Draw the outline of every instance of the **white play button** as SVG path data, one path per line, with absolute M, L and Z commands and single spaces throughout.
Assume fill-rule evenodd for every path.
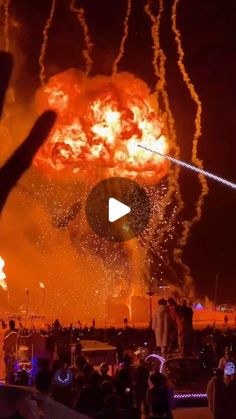
M 89 225 L 94 232 L 99 236 L 109 241 L 116 242 L 124 242 L 140 236 L 144 230 L 148 225 L 150 217 L 150 202 L 145 190 L 138 184 L 132 180 L 126 178 L 112 177 L 103 180 L 93 187 L 89 193 L 86 201 L 85 208 L 86 217 Z
M 126 215 L 131 211 L 130 207 L 124 204 L 118 200 L 114 198 L 109 198 L 108 205 L 108 216 L 109 222 L 114 222 L 122 217 Z

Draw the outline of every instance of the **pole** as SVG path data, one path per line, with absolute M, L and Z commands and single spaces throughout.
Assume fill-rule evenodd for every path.
M 105 327 L 104 332 L 104 339 L 106 340 L 107 324 L 107 310 L 108 312 L 107 307 L 108 303 L 108 299 L 105 300 L 104 315 L 104 329 Z
M 149 307 L 150 313 L 149 326 L 151 330 L 152 327 L 152 295 L 150 295 L 149 298 Z
M 218 286 L 219 274 L 217 273 L 215 277 L 215 288 L 214 303 L 214 315 L 213 328 L 215 328 L 216 318 L 216 312 L 217 300 Z
M 28 318 L 29 308 L 29 289 L 26 288 L 25 290 L 26 294 L 26 308 L 25 323 L 25 329 L 26 327 L 26 323 Z
M 152 298 L 154 294 L 154 292 L 152 290 L 152 280 L 150 280 L 149 283 L 149 292 L 148 290 L 147 294 L 149 297 L 149 327 L 151 330 L 152 326 Z
M 43 308 L 45 312 L 45 307 L 46 293 L 46 289 L 44 286 L 43 291 Z

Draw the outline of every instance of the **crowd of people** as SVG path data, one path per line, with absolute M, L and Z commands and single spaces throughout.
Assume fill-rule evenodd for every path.
M 124 328 L 97 329 L 94 320 L 89 328 L 62 327 L 57 319 L 50 327 L 45 334 L 45 352 L 47 359 L 39 359 L 35 372 L 33 384 L 38 391 L 37 395 L 33 397 L 38 405 L 44 400 L 50 398 L 73 410 L 87 415 L 92 418 L 105 419 L 111 418 L 130 419 L 141 419 L 141 412 L 148 418 L 162 418 L 171 419 L 174 405 L 173 388 L 167 377 L 155 369 L 150 370 L 143 358 L 134 356 L 140 346 L 150 352 L 159 350 L 167 359 L 171 352 L 180 356 L 187 356 L 190 352 L 202 360 L 202 365 L 208 366 L 210 371 L 216 370 L 206 387 L 211 413 L 215 419 L 236 419 L 232 408 L 236 394 L 235 364 L 234 355 L 236 347 L 236 331 L 228 328 L 222 331 L 208 327 L 203 330 L 192 330 L 192 313 L 184 300 L 180 306 L 172 299 L 167 301 L 159 300 L 156 316 L 153 320 L 154 330 L 148 329 L 133 329 L 124 321 Z M 101 364 L 99 369 L 91 365 L 91 361 L 82 355 L 80 343 L 80 339 L 104 340 L 117 347 L 119 364 L 113 376 L 106 363 Z M 8 383 L 23 386 L 31 384 L 26 370 L 22 369 L 8 378 Z M 75 343 L 77 348 L 75 365 L 71 365 L 70 343 Z M 9 331 L 15 331 L 15 324 L 11 320 Z M 33 416 L 21 416 L 32 418 Z
M 116 370 L 113 376 L 109 373 L 109 366 L 103 362 L 97 370 L 93 367 L 82 354 L 77 356 L 75 365 L 71 366 L 68 358 L 62 357 L 50 364 L 48 359 L 42 359 L 38 361 L 37 370 L 34 380 L 34 385 L 38 392 L 27 398 L 29 412 L 25 417 L 25 400 L 22 407 L 19 403 L 15 413 L 27 419 L 39 418 L 41 416 L 35 416 L 35 405 L 40 409 L 45 401 L 50 398 L 75 411 L 95 419 L 140 419 L 142 414 L 147 418 L 158 418 L 172 419 L 173 397 L 173 392 L 165 376 L 158 371 L 150 372 L 148 367 L 142 359 L 133 364 L 131 358 L 127 353 L 124 357 L 123 361 Z M 29 386 L 29 376 L 24 368 L 16 373 L 13 382 L 19 386 Z

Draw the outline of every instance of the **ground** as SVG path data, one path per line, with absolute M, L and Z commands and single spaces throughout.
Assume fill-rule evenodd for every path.
M 182 408 L 180 409 L 176 409 L 174 412 L 174 419 L 211 419 L 212 417 L 210 414 L 209 409 L 207 408 L 185 408 L 187 409 Z

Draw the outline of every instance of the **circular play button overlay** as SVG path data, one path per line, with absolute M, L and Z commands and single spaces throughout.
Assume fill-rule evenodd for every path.
M 96 234 L 110 241 L 120 242 L 129 240 L 140 235 L 147 226 L 149 221 L 150 213 L 150 204 L 149 199 L 144 189 L 135 182 L 126 178 L 114 177 L 102 181 L 95 186 L 90 192 L 88 196 L 85 209 L 88 223 Z

